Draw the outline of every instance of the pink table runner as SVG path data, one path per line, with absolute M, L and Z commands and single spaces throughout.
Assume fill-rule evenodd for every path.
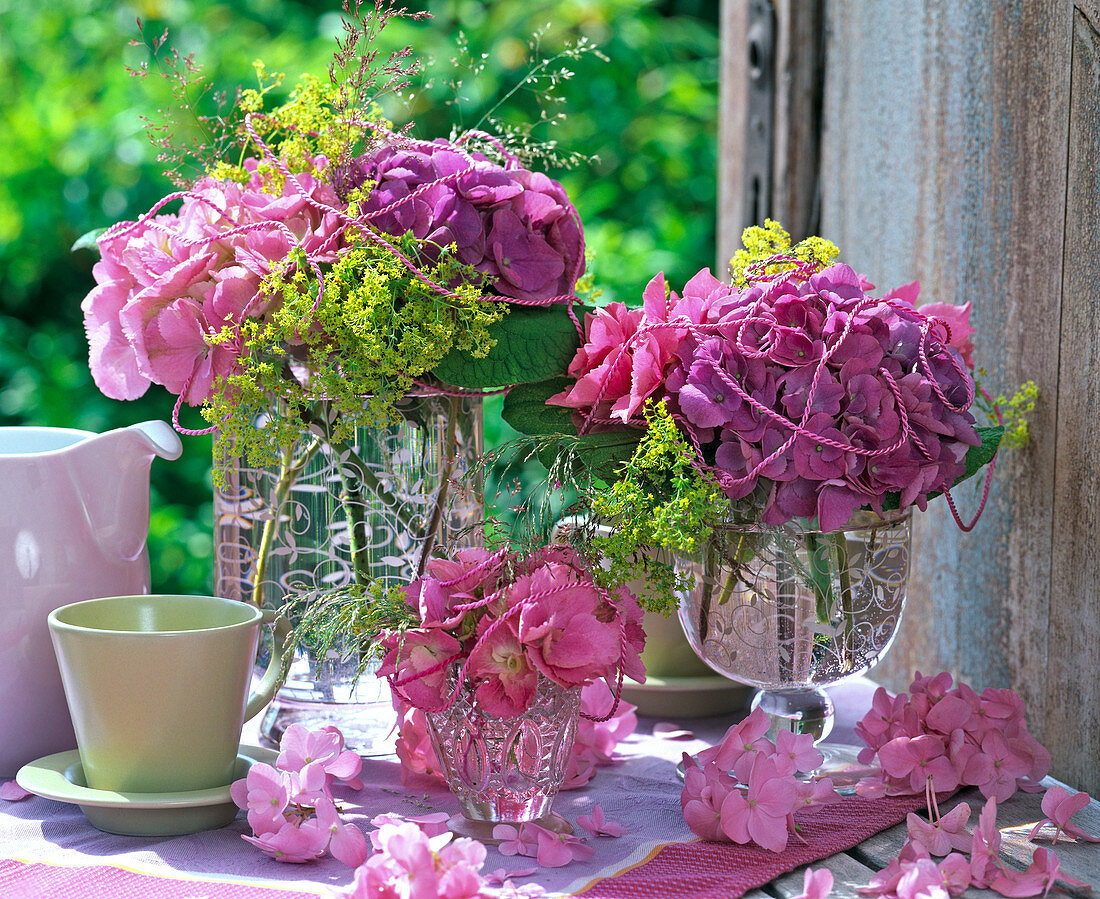
M 593 838 L 594 858 L 556 869 L 541 869 L 532 879 L 557 895 L 580 895 L 588 899 L 632 899 L 636 897 L 736 897 L 786 871 L 840 851 L 901 820 L 920 800 L 865 801 L 853 798 L 799 818 L 806 823 L 807 845 L 794 840 L 780 857 L 757 849 L 699 842 L 684 824 L 679 805 L 680 783 L 674 771 L 682 751 L 695 752 L 721 735 L 721 722 L 687 722 L 710 740 L 675 741 L 639 734 L 619 745 L 621 761 L 600 771 L 586 789 L 559 794 L 554 809 L 572 822 L 600 803 L 608 819 L 625 825 L 630 832 L 622 838 Z M 0 802 L 0 897 L 110 899 L 205 896 L 214 899 L 265 899 L 325 895 L 350 882 L 352 870 L 330 858 L 307 866 L 276 863 L 240 839 L 248 829 L 243 815 L 221 830 L 177 838 L 149 839 L 113 836 L 93 830 L 76 807 L 34 797 L 17 803 Z M 456 812 L 456 804 L 445 788 L 425 780 L 402 787 L 396 762 L 368 759 L 362 775 L 367 785 L 361 792 L 342 791 L 338 796 L 351 818 L 367 830 L 372 816 L 387 811 L 412 816 L 434 811 Z M 534 860 L 504 857 L 491 847 L 484 870 L 532 868 Z M 860 710 L 870 705 L 867 689 L 858 689 L 839 706 Z

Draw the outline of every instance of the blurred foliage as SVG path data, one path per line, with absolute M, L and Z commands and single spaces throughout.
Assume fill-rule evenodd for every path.
M 0 124 L 6 148 L 0 155 L 0 425 L 39 424 L 101 431 L 146 419 L 170 417 L 173 398 L 157 386 L 133 403 L 111 401 L 99 394 L 88 373 L 79 302 L 92 286 L 93 253 L 69 250 L 76 238 L 90 229 L 137 217 L 168 190 L 141 121 L 172 102 L 166 81 L 133 79 L 124 69 L 147 58 L 144 48 L 128 46 L 140 16 L 149 35 L 169 29 L 169 41 L 185 55 L 192 52 L 216 90 L 251 84 L 255 57 L 294 80 L 302 71 L 324 76 L 340 26 L 337 4 L 299 0 L 57 0 L 49 5 L 0 0 Z M 603 299 L 638 303 L 646 280 L 662 269 L 676 286 L 714 259 L 717 108 L 717 0 L 508 0 L 443 0 L 422 4 L 435 18 L 422 26 L 398 22 L 384 32 L 393 49 L 408 44 L 432 62 L 425 86 L 391 102 L 386 111 L 399 122 L 416 119 L 415 135 L 430 138 L 472 125 L 523 76 L 529 65 L 528 39 L 541 28 L 541 52 L 552 55 L 565 41 L 587 36 L 611 59 L 584 58 L 562 91 L 569 119 L 550 134 L 566 148 L 594 158 L 591 165 L 553 174 L 564 182 L 582 215 Z M 185 438 L 185 454 L 178 462 L 154 462 L 150 546 L 155 590 L 207 593 L 212 585 L 210 438 Z M 458 103 L 450 86 L 461 33 L 480 72 L 464 79 Z M 497 111 L 500 118 L 533 121 L 539 114 L 534 98 L 521 89 Z M 494 447 L 516 435 L 499 418 L 499 398 L 486 402 L 486 444 Z M 184 411 L 184 424 L 200 428 L 202 421 Z

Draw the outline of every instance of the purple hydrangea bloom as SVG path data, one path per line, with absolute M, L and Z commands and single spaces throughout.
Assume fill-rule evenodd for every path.
M 365 183 L 375 184 L 361 210 L 380 231 L 396 236 L 411 232 L 422 243 L 424 259 L 435 261 L 444 247 L 455 244 L 458 258 L 488 275 L 494 292 L 506 298 L 535 302 L 573 294 L 578 276 L 584 272 L 584 237 L 579 217 L 561 184 L 545 175 L 515 166 L 503 168 L 479 153 L 462 151 L 447 141 L 391 143 L 338 169 L 333 179 L 342 196 Z

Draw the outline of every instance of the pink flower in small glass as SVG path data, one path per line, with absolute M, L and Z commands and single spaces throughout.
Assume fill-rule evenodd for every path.
M 535 699 L 539 673 L 528 657 L 526 647 L 522 644 L 516 631 L 515 616 L 510 620 L 502 621 L 478 641 L 470 654 L 466 672 L 467 678 L 478 683 L 475 693 L 477 702 L 490 713 L 499 717 L 515 717 L 529 708 Z M 483 623 L 491 620 L 485 617 Z
M 1050 843 L 1055 844 L 1061 835 L 1065 834 L 1079 841 L 1090 842 L 1100 842 L 1100 838 L 1088 834 L 1070 821 L 1071 817 L 1090 803 L 1090 795 L 1085 792 L 1070 793 L 1055 783 L 1048 789 L 1041 802 L 1041 808 L 1046 817 L 1035 824 L 1028 837 L 1033 842 L 1045 824 L 1052 824 L 1056 829 Z
M 388 634 L 382 642 L 386 652 L 377 671 L 378 677 L 389 677 L 392 689 L 414 705 L 423 709 L 435 709 L 445 704 L 447 697 L 448 661 L 460 656 L 461 645 L 453 636 L 437 628 L 419 628 Z
M 623 652 L 622 625 L 613 608 L 610 615 L 599 590 L 588 575 L 561 564 L 549 563 L 530 574 L 518 578 L 508 593 L 509 606 L 521 605 L 517 635 L 527 651 L 531 664 L 541 673 L 563 686 L 581 685 L 593 678 L 612 675 L 619 663 Z
M 807 867 L 804 873 L 804 884 L 802 893 L 791 898 L 794 899 L 826 899 L 830 894 L 834 880 L 832 872 L 825 868 L 815 870 Z
M 591 814 L 577 817 L 577 823 L 594 836 L 621 837 L 628 832 L 622 825 L 606 820 L 604 811 L 599 804 L 593 806 Z

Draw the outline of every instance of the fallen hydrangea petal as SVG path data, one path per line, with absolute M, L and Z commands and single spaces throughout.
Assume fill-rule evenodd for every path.
M 32 795 L 30 792 L 25 790 L 14 781 L 7 781 L 0 785 L 0 799 L 13 802 L 25 799 Z
M 669 740 L 685 740 L 694 738 L 694 732 L 684 729 L 680 726 L 669 722 L 660 722 L 654 725 L 652 732 L 654 736 Z
M 595 849 L 572 835 L 560 834 L 533 823 L 527 823 L 521 826 L 521 830 L 528 830 L 535 835 L 538 845 L 536 859 L 542 867 L 561 867 L 575 860 L 586 860 L 594 855 Z
M 1055 844 L 1063 832 L 1083 842 L 1100 842 L 1100 838 L 1095 837 L 1086 833 L 1070 821 L 1071 816 L 1089 804 L 1091 796 L 1085 792 L 1070 793 L 1058 785 L 1052 785 L 1047 791 L 1042 800 L 1041 805 L 1042 810 L 1047 817 L 1039 821 L 1029 834 L 1029 839 L 1034 840 L 1044 824 L 1052 824 L 1057 829 L 1050 841 Z
M 525 884 L 521 886 L 516 886 L 511 880 L 507 880 L 502 884 L 500 892 L 497 895 L 496 899 L 539 899 L 547 895 L 545 889 L 537 884 Z
M 1003 869 L 994 877 L 989 887 L 1005 897 L 1028 897 L 1040 895 L 1046 896 L 1057 879 L 1075 886 L 1087 888 L 1087 885 L 1061 872 L 1059 862 L 1054 853 L 1040 847 L 1034 851 L 1032 863 L 1025 872 L 1019 872 L 1009 869 Z
M 605 812 L 599 804 L 593 807 L 591 815 L 578 817 L 577 822 L 587 831 L 594 836 L 620 837 L 626 834 L 627 830 L 619 824 L 605 820 Z
M 965 826 L 971 814 L 971 807 L 965 803 L 961 803 L 935 823 L 927 822 L 912 812 L 907 815 L 907 825 L 910 840 L 920 844 L 933 856 L 946 856 L 953 850 L 968 852 L 972 847 L 973 841 Z
M 834 876 L 828 869 L 822 868 L 815 870 L 808 867 L 805 871 L 803 892 L 791 899 L 824 899 L 830 894 L 834 881 Z
M 523 826 L 518 827 L 506 824 L 500 824 L 493 828 L 492 835 L 495 840 L 501 841 L 497 847 L 501 854 L 508 856 L 518 855 L 528 857 L 536 857 L 538 853 L 538 837 Z
M 486 883 L 496 885 L 503 885 L 513 878 L 527 877 L 537 872 L 537 868 L 518 869 L 510 872 L 503 868 L 498 868 L 485 876 Z

